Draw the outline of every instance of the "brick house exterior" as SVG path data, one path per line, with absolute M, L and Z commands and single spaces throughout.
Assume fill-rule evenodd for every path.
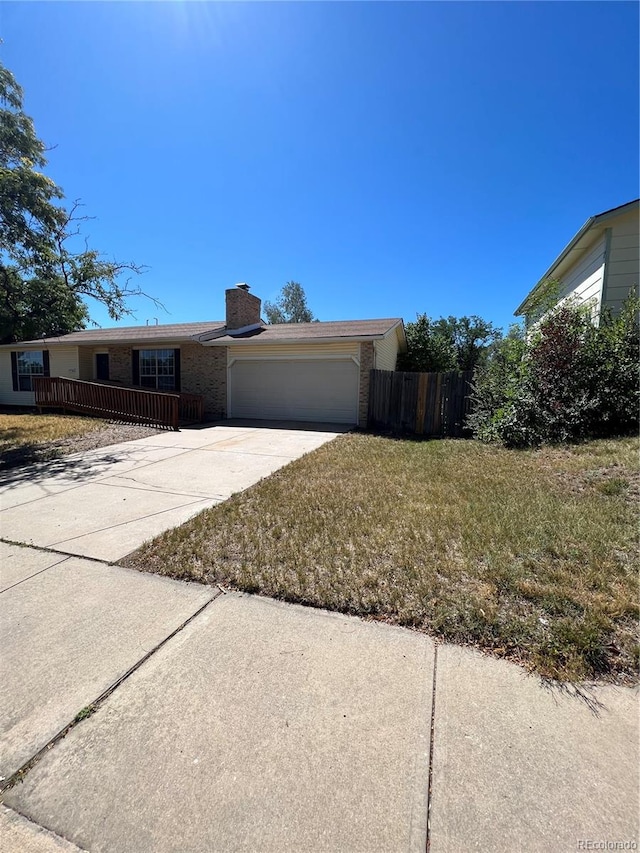
M 375 368 L 394 370 L 397 353 L 406 347 L 402 319 L 339 321 L 266 325 L 260 319 L 261 302 L 244 283 L 225 291 L 225 321 L 217 321 L 80 331 L 56 338 L 0 346 L 0 405 L 34 405 L 33 393 L 17 383 L 21 354 L 28 351 L 30 364 L 34 354 L 42 354 L 42 374 L 84 381 L 104 381 L 153 390 L 202 395 L 206 420 L 231 417 L 352 423 L 364 428 L 367 424 L 370 371 Z
M 181 355 L 182 390 L 190 393 L 202 395 L 204 399 L 204 408 L 207 419 L 221 419 L 226 417 L 227 385 L 227 348 L 207 349 L 196 343 L 181 344 Z

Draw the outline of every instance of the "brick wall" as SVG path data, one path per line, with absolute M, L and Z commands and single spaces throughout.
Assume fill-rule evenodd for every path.
M 232 330 L 260 323 L 261 300 L 257 297 L 240 288 L 236 287 L 225 291 L 226 315 L 226 328 Z
M 127 385 L 132 385 L 132 347 L 128 346 L 108 346 L 109 362 L 109 374 L 110 380 L 120 382 Z
M 202 395 L 204 399 L 205 418 L 210 419 L 218 419 L 226 416 L 227 384 L 227 347 L 207 347 L 194 343 L 184 343 L 180 345 L 181 355 L 181 391 Z
M 370 372 L 374 366 L 374 349 L 373 342 L 368 341 L 360 343 L 360 376 L 359 399 L 358 424 L 361 428 L 366 428 L 367 424 L 369 394 Z

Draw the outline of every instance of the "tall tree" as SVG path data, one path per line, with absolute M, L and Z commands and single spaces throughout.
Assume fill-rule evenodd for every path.
M 306 295 L 301 285 L 294 281 L 289 281 L 283 287 L 278 297 L 274 303 L 267 301 L 264 305 L 264 311 L 268 324 L 291 323 L 306 323 L 315 321 L 313 315 L 307 304 Z
M 45 336 L 57 335 L 84 328 L 88 320 L 88 311 L 86 305 L 76 297 L 60 278 L 23 278 L 14 267 L 0 266 L 0 342 L 6 343 L 18 340 L 31 340 Z
M 502 337 L 501 329 L 489 322 L 476 315 L 457 317 L 451 316 L 437 320 L 434 324 L 435 334 L 449 341 L 455 352 L 456 366 L 458 370 L 474 370 L 483 360 L 486 356 L 490 345 Z
M 66 332 L 85 326 L 90 316 L 84 299 L 93 299 L 105 306 L 110 317 L 115 320 L 132 313 L 127 304 L 129 297 L 147 294 L 120 277 L 127 273 L 138 274 L 144 269 L 135 263 L 105 260 L 98 251 L 85 245 L 78 252 L 75 238 L 80 236 L 79 224 L 89 217 L 78 216 L 79 202 L 68 207 L 63 204 L 63 191 L 42 171 L 46 165 L 46 145 L 37 137 L 32 119 L 23 112 L 23 91 L 9 70 L 0 64 L 0 300 L 0 341 L 8 342 L 29 336 Z
M 426 314 L 418 314 L 415 322 L 406 324 L 407 352 L 399 360 L 398 366 L 400 370 L 434 372 L 453 370 L 473 370 L 485 359 L 490 345 L 501 338 L 501 330 L 489 322 L 475 315 L 458 318 L 451 316 L 432 321 Z

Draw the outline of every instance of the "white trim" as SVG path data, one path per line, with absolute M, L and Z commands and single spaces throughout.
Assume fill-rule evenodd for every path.
M 230 339 L 225 335 L 223 339 L 200 342 L 204 346 L 245 346 L 260 345 L 264 346 L 271 345 L 276 346 L 293 344 L 298 345 L 319 345 L 327 343 L 355 343 L 372 341 L 386 337 L 391 330 L 387 330 L 383 333 L 355 336 L 311 337 L 278 339 L 259 336 L 246 339 Z M 397 328 L 398 324 L 392 328 Z
M 263 355 L 265 354 L 251 355 L 250 353 L 231 356 L 228 352 L 228 367 L 237 361 L 320 361 L 347 360 L 352 359 L 359 367 L 360 361 L 359 356 L 347 353 L 311 354 L 305 354 Z

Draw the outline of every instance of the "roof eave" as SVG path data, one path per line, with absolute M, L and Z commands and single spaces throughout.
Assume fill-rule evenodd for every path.
M 532 298 L 552 277 L 556 270 L 580 241 L 595 225 L 599 225 L 611 219 L 623 215 L 640 205 L 640 200 L 637 199 L 589 218 L 582 227 L 560 253 L 546 272 L 514 312 L 514 316 L 523 316 Z
M 524 313 L 532 298 L 546 283 L 550 279 L 557 268 L 581 239 L 592 227 L 596 221 L 597 217 L 590 217 L 569 243 L 568 243 L 548 269 L 518 307 L 514 313 L 515 316 L 520 316 Z
M 259 335 L 248 338 L 242 338 L 230 340 L 226 338 L 202 342 L 202 346 L 223 346 L 236 345 L 249 346 L 257 344 L 272 344 L 276 345 L 285 344 L 303 344 L 353 342 L 363 342 L 382 339 L 389 331 L 383 333 L 364 335 L 341 336 L 321 337 L 275 338 L 265 339 L 263 336 Z
M 182 342 L 191 342 L 200 343 L 200 336 L 207 333 L 200 333 L 200 335 L 192 335 L 178 334 L 155 338 L 150 337 L 146 338 L 135 337 L 127 338 L 94 338 L 85 341 L 71 340 L 66 340 L 62 337 L 58 338 L 47 338 L 39 340 L 23 341 L 17 341 L 6 344 L 0 344 L 0 348 L 40 347 L 48 348 L 54 346 L 110 346 L 154 344 Z

